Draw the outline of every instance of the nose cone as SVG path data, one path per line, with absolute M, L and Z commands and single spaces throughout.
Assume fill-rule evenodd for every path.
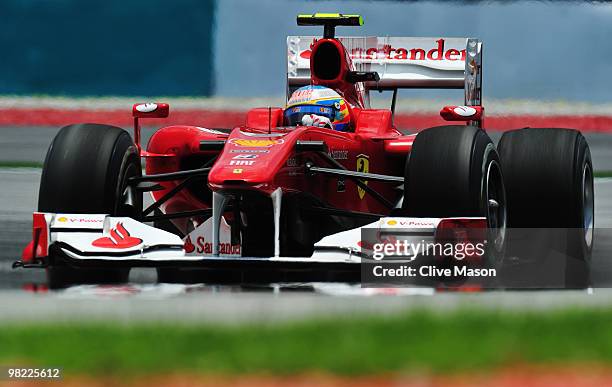
M 274 132 L 270 133 L 240 128 L 233 131 L 226 143 L 214 166 L 209 173 L 208 182 L 213 191 L 228 189 L 255 189 L 270 192 L 277 188 L 274 183 L 275 178 L 279 170 L 283 167 L 293 151 L 296 133 Z

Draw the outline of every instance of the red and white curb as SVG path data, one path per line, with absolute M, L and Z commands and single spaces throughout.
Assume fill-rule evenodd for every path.
M 147 121 L 147 125 L 156 126 L 186 124 L 211 127 L 232 127 L 244 123 L 246 110 L 252 107 L 281 106 L 285 103 L 283 98 L 246 98 L 242 99 L 222 98 L 180 98 L 172 97 L 146 98 L 138 97 L 70 98 L 38 97 L 0 97 L 0 126 L 59 126 L 82 122 L 93 122 L 128 127 L 132 125 L 131 107 L 133 103 L 151 101 L 169 102 L 170 106 L 170 116 L 165 119 L 154 119 Z M 598 104 L 517 100 L 490 100 L 485 103 L 486 110 L 484 125 L 488 130 L 506 130 L 527 127 L 560 127 L 575 128 L 585 132 L 612 133 L 612 104 Z M 396 127 L 416 130 L 433 126 L 447 124 L 438 114 L 440 108 L 454 101 L 448 100 L 417 100 L 403 100 L 398 103 L 395 121 Z M 381 101 L 375 107 L 384 108 Z

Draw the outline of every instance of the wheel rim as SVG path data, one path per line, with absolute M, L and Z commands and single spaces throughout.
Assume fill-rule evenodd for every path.
M 496 161 L 492 161 L 487 168 L 485 188 L 486 187 L 485 197 L 487 225 L 492 230 L 491 238 L 497 251 L 501 251 L 505 240 L 507 219 L 506 214 L 506 198 L 502 175 L 499 165 Z
M 586 246 L 590 249 L 592 245 L 593 239 L 594 213 L 594 204 L 593 181 L 593 176 L 591 167 L 589 163 L 585 163 L 583 170 L 582 177 L 583 220 L 584 235 Z

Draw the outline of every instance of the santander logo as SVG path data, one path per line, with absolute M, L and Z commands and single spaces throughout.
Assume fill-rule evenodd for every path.
M 445 48 L 446 43 L 445 39 L 442 38 L 435 40 L 435 46 L 427 48 L 425 47 L 394 47 L 388 44 L 377 47 L 355 48 L 349 50 L 349 55 L 352 59 L 371 60 L 425 61 L 465 61 L 466 53 L 466 49 Z M 313 47 L 317 40 L 315 38 L 309 49 L 304 50 L 299 54 L 301 58 L 308 59 L 311 57 Z
M 142 239 L 138 238 L 132 237 L 129 233 L 125 228 L 122 223 L 117 223 L 116 227 L 110 230 L 110 237 L 103 237 L 95 240 L 91 243 L 95 247 L 113 249 L 125 249 L 129 248 L 134 247 L 142 243 Z
M 184 249 L 186 253 L 191 253 L 195 251 L 195 245 L 193 244 L 191 239 L 188 235 L 184 242 Z

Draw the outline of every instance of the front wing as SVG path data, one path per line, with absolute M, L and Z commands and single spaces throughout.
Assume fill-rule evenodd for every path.
M 231 231 L 224 221 L 221 230 L 220 244 L 228 244 L 227 254 L 213 256 L 206 247 L 212 240 L 210 224 L 206 222 L 183 239 L 176 235 L 153 227 L 128 217 L 114 217 L 102 214 L 69 214 L 33 213 L 33 239 L 23 252 L 21 260 L 15 263 L 15 267 L 44 267 L 55 264 L 59 259 L 72 266 L 80 266 L 155 267 L 244 268 L 250 267 L 265 268 L 359 270 L 359 264 L 371 255 L 371 248 L 363 240 L 364 232 L 379 236 L 384 232 L 401 235 L 401 239 L 417 242 L 427 242 L 435 240 L 439 228 L 446 222 L 472 220 L 484 224 L 484 218 L 426 218 L 384 217 L 365 226 L 330 235 L 316 243 L 312 257 L 244 257 L 239 255 L 240 247 L 231 249 L 230 240 Z M 411 260 L 416 257 L 403 257 Z

